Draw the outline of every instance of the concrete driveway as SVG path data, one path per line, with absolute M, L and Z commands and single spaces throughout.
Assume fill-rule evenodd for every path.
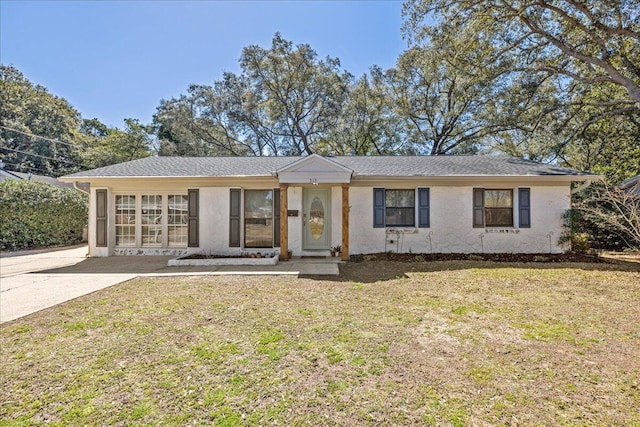
M 113 274 L 114 270 L 106 274 L 70 274 L 58 273 L 54 270 L 74 266 L 86 260 L 87 246 L 83 246 L 59 250 L 30 252 L 8 255 L 0 257 L 0 322 L 6 322 L 104 288 L 134 278 L 137 274 Z
M 297 259 L 272 266 L 212 266 L 190 267 L 167 267 L 167 261 L 173 257 L 163 256 L 141 256 L 94 258 L 87 258 L 87 245 L 57 250 L 28 251 L 0 256 L 0 323 L 16 319 L 37 311 L 54 306 L 81 296 L 140 276 L 232 275 L 339 275 L 337 259 Z

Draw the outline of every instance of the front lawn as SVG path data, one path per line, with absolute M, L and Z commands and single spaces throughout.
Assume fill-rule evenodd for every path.
M 376 282 L 265 277 L 194 277 L 137 279 L 0 326 L 0 425 L 372 425 L 640 425 L 640 273 L 608 265 L 564 264 L 548 266 L 462 262 L 429 263 L 427 270 Z M 373 261 L 346 265 L 350 276 L 381 267 Z

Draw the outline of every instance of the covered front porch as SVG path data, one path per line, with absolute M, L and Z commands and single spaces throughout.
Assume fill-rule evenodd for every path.
M 300 249 L 301 254 L 325 253 L 335 247 L 340 246 L 341 260 L 349 260 L 349 194 L 352 171 L 326 158 L 316 155 L 311 155 L 275 172 L 279 182 L 280 197 L 279 204 L 280 260 L 289 259 L 290 236 L 295 235 L 296 244 Z M 301 211 L 289 209 L 291 199 L 297 200 L 293 205 L 302 207 Z M 337 228 L 340 233 L 334 233 Z

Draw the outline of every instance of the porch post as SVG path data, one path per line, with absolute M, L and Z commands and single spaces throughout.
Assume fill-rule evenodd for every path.
M 342 184 L 342 245 L 341 258 L 344 262 L 349 260 L 349 188 L 349 184 Z
M 287 192 L 288 188 L 288 184 L 282 183 L 279 184 L 280 192 L 280 260 L 284 261 L 288 261 L 288 218 L 287 214 L 288 210 L 288 204 L 287 206 L 288 197 Z

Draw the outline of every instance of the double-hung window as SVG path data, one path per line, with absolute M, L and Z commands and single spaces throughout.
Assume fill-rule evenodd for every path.
M 415 224 L 415 190 L 393 190 L 387 189 L 385 192 L 385 226 L 400 226 L 413 227 Z
M 511 227 L 514 225 L 513 220 L 513 190 L 507 189 L 485 189 L 484 194 L 485 225 L 488 227 Z
M 430 222 L 429 216 L 430 208 L 429 196 L 430 194 L 429 188 L 407 189 L 395 189 L 373 188 L 374 206 L 374 228 L 393 227 L 415 227 L 417 222 L 419 227 L 430 227 Z
M 473 188 L 473 227 L 515 227 L 516 208 L 517 206 L 519 228 L 531 228 L 531 221 L 530 188 L 517 188 L 517 205 L 515 201 L 515 193 L 513 189 L 495 189 Z

